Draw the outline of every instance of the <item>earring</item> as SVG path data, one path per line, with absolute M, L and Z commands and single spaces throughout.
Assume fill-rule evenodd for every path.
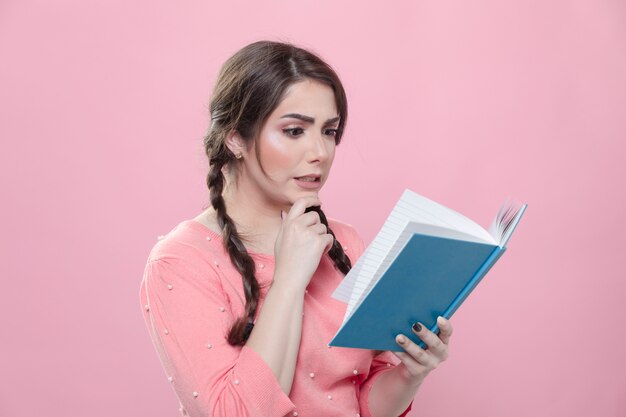
M 235 158 L 238 159 L 238 160 L 242 158 L 242 154 L 241 153 L 237 153 L 236 155 L 235 153 Z

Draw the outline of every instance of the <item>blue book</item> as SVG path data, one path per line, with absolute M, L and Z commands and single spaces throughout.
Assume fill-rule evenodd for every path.
M 421 346 L 426 346 L 411 330 L 412 323 L 419 322 L 437 334 L 437 316 L 449 319 L 506 250 L 506 245 L 527 207 L 507 202 L 502 206 L 488 230 L 462 215 L 448 208 L 407 189 L 392 211 L 378 234 L 332 296 L 349 304 L 343 323 L 329 345 L 334 346 L 381 350 L 402 351 L 395 341 L 396 335 L 402 333 Z

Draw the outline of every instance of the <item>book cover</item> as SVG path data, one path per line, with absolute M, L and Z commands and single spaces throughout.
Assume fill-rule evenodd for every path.
M 394 209 L 376 238 L 364 253 L 333 296 L 349 304 L 344 322 L 329 345 L 335 346 L 383 350 L 403 351 L 395 342 L 395 335 L 402 333 L 425 348 L 423 343 L 411 330 L 412 324 L 418 321 L 434 332 L 438 331 L 436 320 L 439 315 L 449 319 L 505 251 L 505 246 L 525 210 L 526 204 L 515 208 L 505 204 L 494 220 L 489 233 L 458 213 L 407 190 Z

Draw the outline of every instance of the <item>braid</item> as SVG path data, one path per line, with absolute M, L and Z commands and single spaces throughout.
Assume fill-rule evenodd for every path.
M 313 206 L 315 207 L 310 207 L 305 211 L 313 211 L 317 212 L 320 218 L 321 223 L 325 225 L 327 228 L 328 233 L 332 235 L 334 239 L 333 244 L 328 254 L 335 264 L 340 271 L 346 276 L 352 267 L 351 262 L 349 258 L 345 253 L 342 246 L 335 236 L 333 232 L 329 227 L 327 219 L 320 206 Z
M 235 224 L 227 213 L 224 200 L 222 196 L 224 185 L 224 176 L 222 172 L 222 167 L 226 162 L 227 156 L 221 153 L 222 157 L 215 157 L 211 159 L 211 166 L 207 178 L 207 184 L 209 188 L 211 204 L 216 211 L 218 224 L 222 230 L 223 241 L 232 262 L 242 276 L 243 285 L 246 303 L 244 316 L 237 319 L 231 328 L 228 335 L 228 342 L 232 345 L 243 345 L 247 340 L 252 329 L 252 325 L 256 312 L 260 295 L 258 282 L 255 276 L 255 265 L 238 235 Z

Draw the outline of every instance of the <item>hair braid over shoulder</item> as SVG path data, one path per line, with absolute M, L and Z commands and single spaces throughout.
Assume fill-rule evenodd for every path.
M 244 316 L 237 319 L 231 328 L 228 335 L 228 342 L 232 345 L 243 345 L 248 338 L 252 327 L 247 324 L 253 322 L 256 312 L 260 295 L 258 282 L 255 276 L 255 265 L 238 235 L 235 224 L 227 213 L 224 200 L 222 196 L 224 185 L 224 176 L 222 172 L 222 168 L 225 162 L 216 157 L 212 162 L 206 181 L 210 191 L 210 201 L 216 212 L 218 224 L 222 230 L 223 241 L 232 263 L 242 275 L 244 292 L 246 303 Z

